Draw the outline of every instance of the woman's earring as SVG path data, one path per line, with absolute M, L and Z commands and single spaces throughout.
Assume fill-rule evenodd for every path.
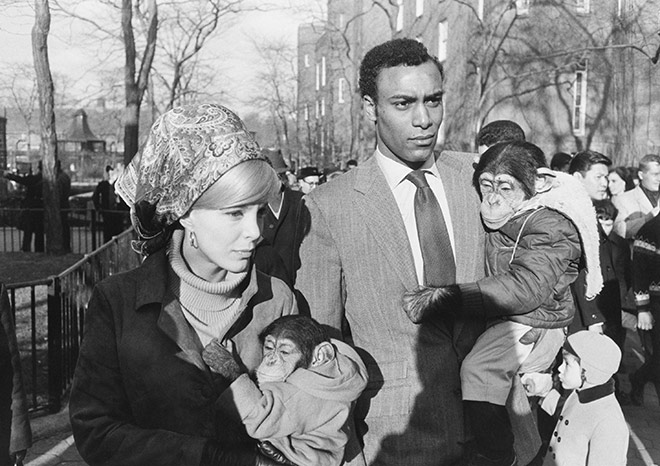
M 189 236 L 190 247 L 197 249 L 198 247 L 198 245 L 195 233 L 192 231 L 190 231 Z

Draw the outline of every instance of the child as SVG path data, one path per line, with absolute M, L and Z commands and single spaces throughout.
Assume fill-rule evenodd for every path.
M 329 339 L 323 327 L 309 316 L 293 315 L 278 318 L 259 335 L 262 345 L 263 359 L 256 371 L 257 384 L 245 373 L 241 373 L 239 366 L 227 349 L 215 338 L 205 349 L 202 357 L 212 371 L 220 374 L 232 381 L 231 386 L 218 398 L 217 408 L 239 416 L 250 436 L 261 441 L 260 448 L 263 453 L 280 461 L 285 459 L 298 466 L 339 466 L 342 462 L 347 441 L 346 424 L 352 404 L 366 387 L 367 379 L 366 367 L 354 349 L 342 342 Z
M 552 387 L 551 374 L 527 374 L 523 376 L 523 382 L 530 396 L 542 396 L 541 408 L 558 419 L 543 466 L 571 466 L 576 465 L 599 466 L 622 466 L 626 464 L 629 434 L 628 428 L 619 404 L 614 394 L 614 382 L 612 377 L 618 369 L 621 358 L 621 351 L 613 340 L 607 336 L 596 332 L 583 330 L 569 336 L 563 348 L 563 362 L 559 369 L 559 378 L 562 388 L 572 390 L 559 414 L 555 412 L 561 394 Z

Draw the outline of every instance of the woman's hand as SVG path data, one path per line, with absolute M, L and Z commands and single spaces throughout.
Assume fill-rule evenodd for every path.
M 238 378 L 243 372 L 238 364 L 230 353 L 221 343 L 217 338 L 211 341 L 204 349 L 202 353 L 202 357 L 204 361 L 212 371 L 221 375 L 232 382 Z

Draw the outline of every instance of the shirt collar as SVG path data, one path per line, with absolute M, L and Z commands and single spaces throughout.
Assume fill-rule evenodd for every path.
M 584 404 L 592 402 L 614 393 L 615 387 L 614 381 L 615 380 L 611 379 L 603 384 L 592 387 L 582 390 L 577 390 L 577 395 L 580 403 Z
M 385 177 L 389 187 L 393 190 L 396 187 L 405 179 L 407 175 L 413 171 L 411 168 L 403 164 L 393 160 L 387 157 L 377 148 L 375 152 L 375 158 Z M 423 165 L 420 169 L 430 173 L 439 179 L 441 178 L 435 161 L 435 154 L 432 154 Z

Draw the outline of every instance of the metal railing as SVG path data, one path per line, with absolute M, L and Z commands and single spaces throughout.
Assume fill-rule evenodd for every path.
M 93 209 L 62 209 L 63 217 L 68 224 L 70 235 L 69 245 L 71 252 L 81 254 L 89 253 L 93 251 L 104 242 L 104 227 L 109 226 L 104 223 L 104 217 Z M 0 252 L 16 252 L 22 250 L 24 234 L 28 223 L 41 220 L 43 222 L 43 209 L 0 208 Z M 125 211 L 108 211 L 117 222 L 115 231 L 123 231 L 124 227 L 130 225 L 129 213 Z M 42 224 L 39 228 L 32 227 L 33 233 L 29 251 L 34 251 L 36 244 L 35 235 L 44 235 L 44 228 Z M 41 243 L 46 244 L 45 237 Z
M 56 412 L 61 409 L 62 400 L 69 390 L 78 356 L 84 322 L 84 313 L 94 285 L 108 276 L 139 266 L 140 258 L 130 247 L 130 241 L 136 237 L 133 229 L 125 231 L 58 275 L 41 280 L 7 285 L 10 297 L 10 304 L 14 314 L 21 353 L 22 359 L 30 412 L 45 410 Z

